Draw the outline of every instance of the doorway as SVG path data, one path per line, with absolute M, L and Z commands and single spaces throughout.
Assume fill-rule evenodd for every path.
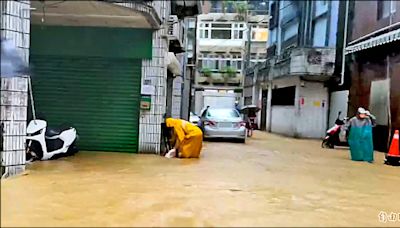
M 262 90 L 262 94 L 261 109 L 261 115 L 260 128 L 262 131 L 266 131 L 266 118 L 267 108 L 268 94 L 268 90 Z

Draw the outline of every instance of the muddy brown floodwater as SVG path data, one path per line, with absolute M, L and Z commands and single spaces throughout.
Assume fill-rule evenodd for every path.
M 191 160 L 166 159 L 160 156 L 111 153 L 80 153 L 73 157 L 47 162 L 37 162 L 28 166 L 28 174 L 1 181 L 1 226 L 8 226 L 139 226 L 400 226 L 400 221 L 383 223 L 379 221 L 378 214 L 382 211 L 388 213 L 393 212 L 400 213 L 400 168 L 382 165 L 383 153 L 376 153 L 376 160 L 374 164 L 353 162 L 348 159 L 348 151 L 344 149 L 327 150 L 321 149 L 319 141 L 291 139 L 262 133 L 258 133 L 244 145 L 234 143 L 206 142 L 201 159 Z

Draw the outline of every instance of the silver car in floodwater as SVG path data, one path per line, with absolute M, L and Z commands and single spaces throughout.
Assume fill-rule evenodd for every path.
M 237 110 L 233 108 L 232 109 L 226 108 L 211 108 L 203 110 L 200 118 L 199 127 L 203 130 L 203 134 L 205 139 L 210 138 L 217 138 L 236 139 L 245 144 L 246 136 L 246 130 L 245 123 L 243 119 Z

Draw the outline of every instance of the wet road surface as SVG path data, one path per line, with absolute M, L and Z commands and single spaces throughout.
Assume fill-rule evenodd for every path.
M 375 153 L 375 164 L 353 162 L 348 159 L 348 151 L 344 149 L 327 150 L 321 149 L 319 141 L 291 139 L 257 132 L 245 145 L 236 143 L 210 142 L 206 143 L 200 159 L 190 160 L 168 159 L 153 155 L 139 155 L 112 153 L 80 153 L 73 157 L 53 161 L 39 162 L 29 165 L 27 175 L 4 180 L 1 187 L 1 226 L 8 226 L 136 226 L 400 226 L 400 221 L 383 223 L 379 221 L 378 213 L 382 211 L 400 213 L 400 168 L 383 165 L 383 153 Z

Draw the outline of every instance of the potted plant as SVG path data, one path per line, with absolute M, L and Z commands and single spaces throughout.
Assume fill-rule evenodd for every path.
M 202 68 L 201 71 L 202 75 L 207 78 L 207 82 L 210 83 L 211 83 L 211 79 L 212 71 L 210 68 L 204 67 L 206 68 Z
M 237 70 L 236 69 L 232 67 L 228 67 L 227 69 L 227 73 L 228 77 L 233 78 L 234 76 L 235 78 L 237 74 Z
M 225 68 L 220 71 L 223 75 L 225 83 L 227 83 L 230 77 L 231 78 L 236 77 L 236 73 L 237 73 L 235 68 L 231 67 L 227 67 Z
M 211 76 L 212 72 L 213 71 L 209 68 L 202 68 L 201 73 L 202 73 L 204 77 L 208 77 L 209 78 Z

